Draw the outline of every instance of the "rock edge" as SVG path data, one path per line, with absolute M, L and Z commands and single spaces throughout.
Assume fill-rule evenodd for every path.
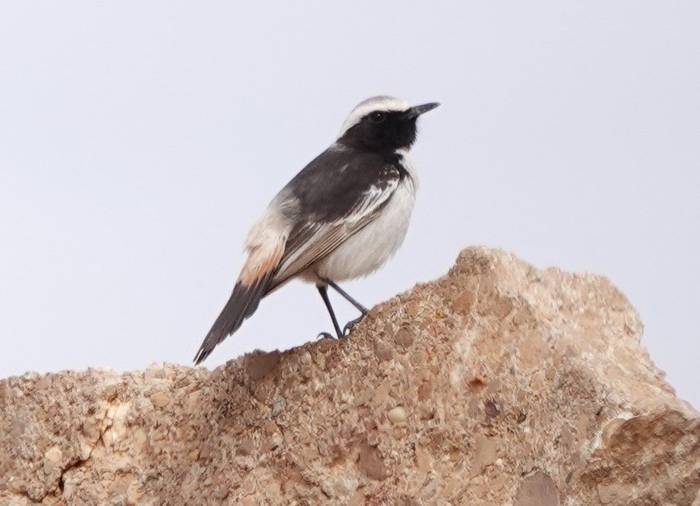
M 678 399 L 641 344 L 642 324 L 625 297 L 603 277 L 534 268 L 506 252 L 469 247 L 444 278 L 421 285 L 374 308 L 349 339 L 316 341 L 284 352 L 251 353 L 212 371 L 169 365 L 123 374 L 100 370 L 14 377 L 0 381 L 0 505 L 35 504 L 439 504 L 541 506 L 576 505 L 700 505 L 700 417 L 690 405 Z

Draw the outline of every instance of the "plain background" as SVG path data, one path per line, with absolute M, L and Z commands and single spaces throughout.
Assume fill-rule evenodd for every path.
M 691 1 L 489 2 L 199 2 L 145 1 L 26 2 L 17 0 L 0 5 L 0 323 L 0 376 L 92 366 L 132 369 L 157 361 L 188 363 L 228 295 L 243 260 L 241 245 L 248 227 L 284 183 L 333 140 L 346 114 L 358 101 L 376 94 L 396 94 L 414 103 L 437 100 L 444 105 L 424 118 L 414 154 L 422 186 L 408 238 L 395 259 L 377 275 L 345 287 L 368 306 L 446 272 L 463 246 L 478 244 L 504 248 L 535 264 L 605 274 L 627 294 L 647 325 L 643 341 L 683 397 L 700 406 L 700 108 L 700 4 Z M 217 349 L 206 365 L 211 368 L 245 351 L 296 346 L 331 328 L 324 308 L 314 288 L 295 283 L 264 301 L 255 317 Z M 356 314 L 338 300 L 344 320 Z

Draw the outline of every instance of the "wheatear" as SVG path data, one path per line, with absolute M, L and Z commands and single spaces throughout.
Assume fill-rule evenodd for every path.
M 293 278 L 300 278 L 315 284 L 329 313 L 337 336 L 342 337 L 367 313 L 367 309 L 338 287 L 337 282 L 364 276 L 373 272 L 385 263 L 399 247 L 405 237 L 414 203 L 417 179 L 407 154 L 416 138 L 418 116 L 440 105 L 432 103 L 411 107 L 402 100 L 384 95 L 363 101 L 355 107 L 343 124 L 337 140 L 293 178 L 274 198 L 261 218 L 250 230 L 245 245 L 248 256 L 229 299 L 204 340 L 194 359 L 196 365 L 204 360 L 220 342 L 239 328 L 243 321 L 254 313 L 261 299 Z M 361 317 L 350 322 L 341 330 L 327 294 L 329 285 L 362 313 Z

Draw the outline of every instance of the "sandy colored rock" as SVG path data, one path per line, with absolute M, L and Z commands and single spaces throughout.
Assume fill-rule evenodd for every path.
M 407 414 L 405 409 L 401 406 L 398 406 L 388 411 L 387 418 L 394 424 L 401 424 L 405 422 L 407 418 Z
M 478 506 L 700 505 L 700 420 L 695 409 L 677 398 L 640 343 L 642 324 L 625 297 L 602 276 L 568 274 L 556 269 L 537 270 L 508 253 L 474 247 L 463 252 L 447 276 L 376 306 L 348 339 L 313 341 L 289 351 L 249 354 L 212 371 L 169 365 L 123 374 L 102 370 L 39 375 L 33 373 L 0 381 L 0 505 L 46 505 L 340 504 L 444 504 Z
M 559 492 L 551 477 L 539 471 L 522 480 L 515 498 L 514 506 L 559 506 Z

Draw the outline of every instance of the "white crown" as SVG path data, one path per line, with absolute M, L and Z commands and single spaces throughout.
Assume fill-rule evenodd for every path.
M 368 114 L 375 111 L 406 111 L 411 106 L 405 101 L 396 97 L 386 96 L 375 96 L 367 99 L 361 102 L 353 109 L 344 122 L 338 137 L 342 137 L 350 128 L 359 123 L 362 118 Z

